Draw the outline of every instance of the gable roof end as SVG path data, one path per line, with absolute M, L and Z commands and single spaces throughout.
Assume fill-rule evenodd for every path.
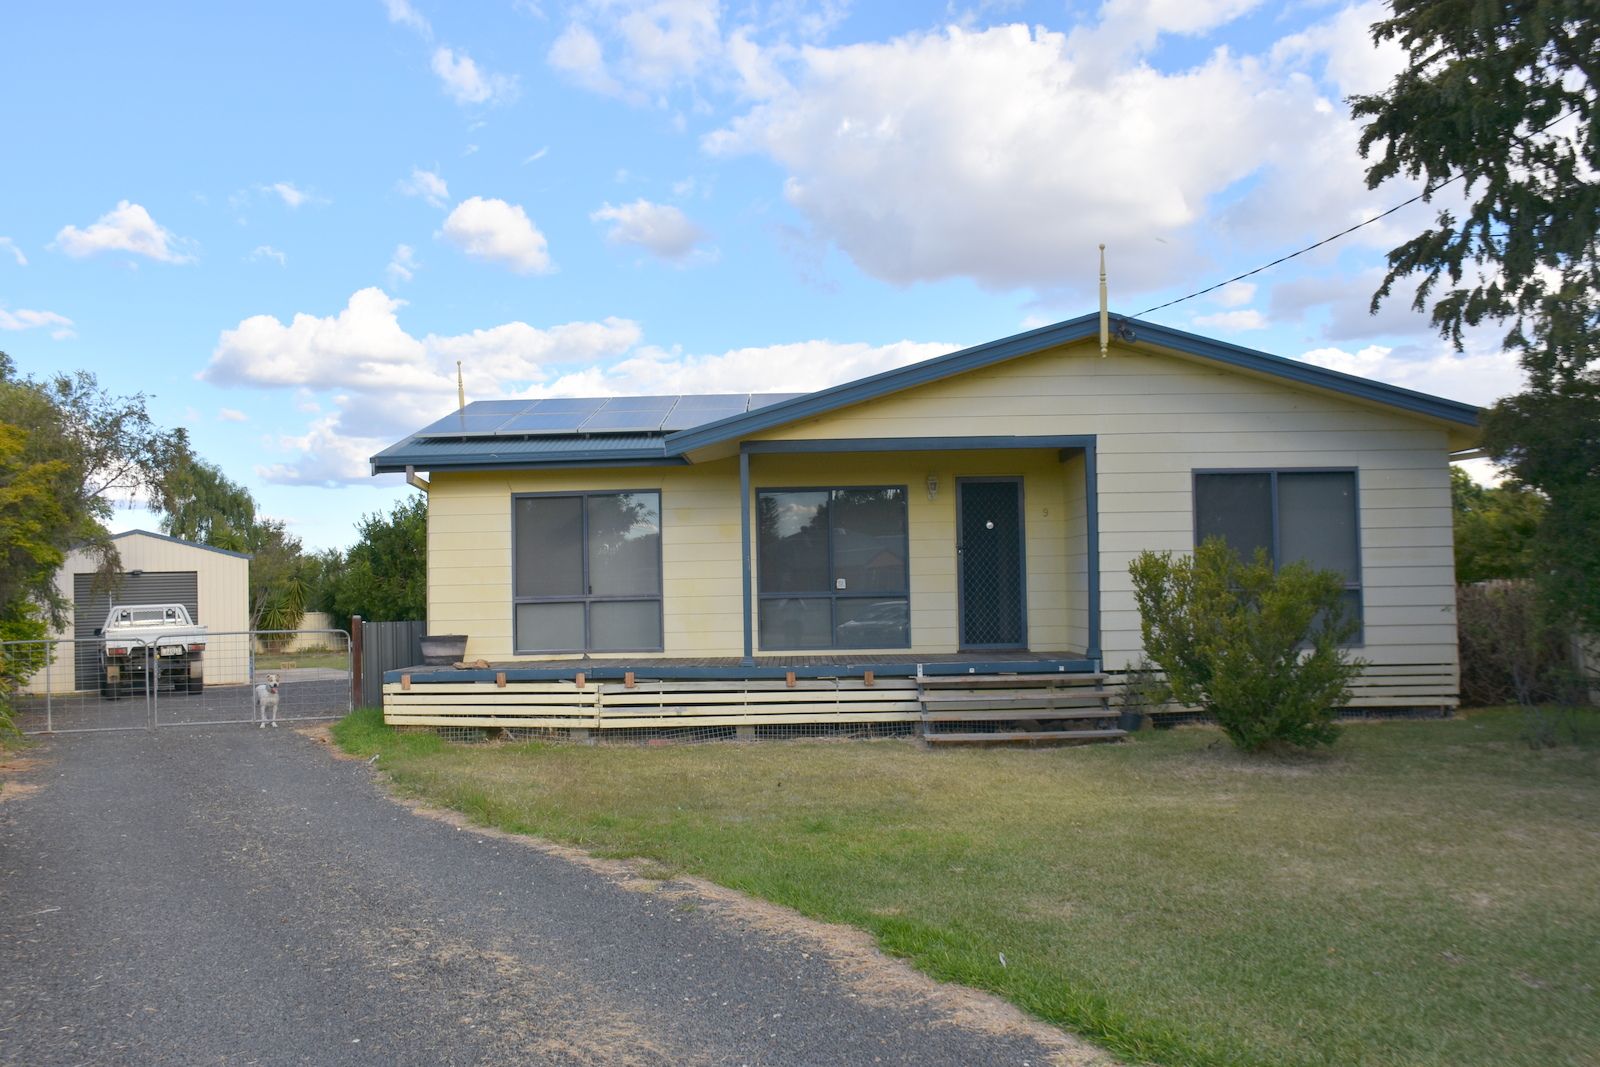
M 1098 314 L 1089 314 L 822 390 L 753 411 L 665 436 L 667 451 L 681 453 L 746 436 L 904 390 L 1098 335 Z M 1342 394 L 1469 427 L 1478 427 L 1479 407 L 1391 385 L 1146 322 L 1113 316 L 1113 332 L 1131 335 L 1134 340 L 1236 368 Z

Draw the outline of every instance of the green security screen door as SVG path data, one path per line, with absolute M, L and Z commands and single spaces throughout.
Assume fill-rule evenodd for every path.
M 1024 550 L 1020 479 L 958 479 L 961 644 L 963 648 L 1026 648 Z

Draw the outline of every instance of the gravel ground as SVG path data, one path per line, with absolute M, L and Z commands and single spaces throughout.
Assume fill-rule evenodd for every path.
M 314 1064 L 1036 1064 L 1088 1061 L 1099 1057 L 976 996 L 952 1016 L 950 999 L 894 963 L 832 953 L 812 935 L 739 919 L 734 908 L 698 903 L 694 890 L 615 877 L 547 851 L 415 814 L 387 798 L 370 770 L 289 729 L 219 728 L 56 738 L 34 752 L 41 764 L 17 779 L 38 789 L 0 804 L 0 1063 L 23 1065 L 141 1063 Z

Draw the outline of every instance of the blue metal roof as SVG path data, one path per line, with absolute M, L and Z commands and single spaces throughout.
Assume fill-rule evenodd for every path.
M 407 470 L 490 469 L 557 466 L 680 465 L 691 450 L 723 443 L 927 383 L 1097 336 L 1099 316 L 1093 313 L 819 391 L 803 394 L 739 394 L 638 398 L 578 398 L 523 402 L 491 401 L 474 403 L 372 457 L 373 474 Z M 1473 428 L 1479 424 L 1479 407 L 1327 369 L 1143 321 L 1112 316 L 1113 330 L 1121 343 L 1147 344 L 1243 371 L 1265 375 Z M 574 413 L 575 420 L 557 431 L 533 417 L 557 410 Z M 651 408 L 645 423 L 620 415 Z M 595 432 L 585 433 L 581 426 L 594 418 Z

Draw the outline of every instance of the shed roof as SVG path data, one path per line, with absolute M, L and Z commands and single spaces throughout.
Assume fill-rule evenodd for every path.
M 150 538 L 186 547 L 246 560 L 254 559 L 252 555 L 173 537 L 168 535 L 140 529 L 134 529 L 120 532 L 112 535 L 110 539 L 114 541 L 137 535 Z
M 1098 314 L 1090 314 L 806 394 L 752 394 L 743 411 L 707 404 L 701 409 L 707 419 L 691 424 L 664 422 L 661 429 L 644 433 L 620 433 L 556 431 L 481 433 L 461 429 L 452 433 L 449 418 L 440 421 L 371 457 L 373 474 L 414 469 L 432 470 L 685 463 L 688 453 L 907 389 L 1097 336 Z M 1120 343 L 1149 345 L 1203 361 L 1338 394 L 1465 427 L 1478 426 L 1479 407 L 1333 370 L 1142 321 L 1112 316 L 1113 330 Z M 487 419 L 472 418 L 476 405 L 468 405 L 458 421 L 463 428 Z M 582 407 L 599 407 L 605 398 L 572 402 Z M 677 411 L 687 410 L 682 402 L 701 398 L 679 397 Z

